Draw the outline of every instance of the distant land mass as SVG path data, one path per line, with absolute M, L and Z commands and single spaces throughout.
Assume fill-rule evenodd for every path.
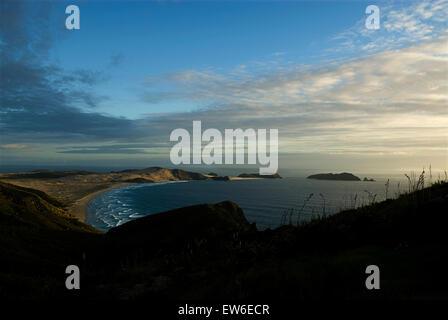
M 100 173 L 77 170 L 60 171 L 46 170 L 35 170 L 30 172 L 10 173 L 0 174 L 0 181 L 25 188 L 30 188 L 42 191 L 58 201 L 71 215 L 84 223 L 86 219 L 86 207 L 89 201 L 103 192 L 116 188 L 143 183 L 153 183 L 175 181 L 202 180 L 212 180 L 223 181 L 249 179 L 253 179 L 259 177 L 270 177 L 245 174 L 247 176 L 239 177 L 220 176 L 213 172 L 209 175 L 177 169 L 168 169 L 160 167 L 150 167 L 143 169 L 130 169 L 118 171 L 112 171 L 108 173 Z
M 332 173 L 328 173 L 316 174 L 308 176 L 307 179 L 327 180 L 349 181 L 360 181 L 362 180 L 358 177 L 350 173 L 344 172 L 342 173 L 338 173 L 334 174 Z
M 240 178 L 268 178 L 281 179 L 282 177 L 277 173 L 276 173 L 272 175 L 261 175 L 257 173 L 243 173 L 237 176 Z
M 210 178 L 202 174 L 178 169 L 167 169 L 159 167 L 151 167 L 143 169 L 131 169 L 119 171 L 113 171 L 109 173 L 102 173 L 74 170 L 67 171 L 37 170 L 29 172 L 0 174 L 0 181 L 9 183 L 26 188 L 30 188 L 42 191 L 60 202 L 63 207 L 68 209 L 69 213 L 84 223 L 86 216 L 85 208 L 88 202 L 94 197 L 105 191 L 120 187 L 138 183 L 149 183 L 188 180 L 206 180 Z

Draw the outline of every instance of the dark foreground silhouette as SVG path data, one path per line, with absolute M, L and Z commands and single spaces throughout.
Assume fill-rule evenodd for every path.
M 245 219 L 241 208 L 229 201 L 211 205 L 199 205 L 148 216 L 117 227 L 104 234 L 70 217 L 57 201 L 39 191 L 0 183 L 0 298 L 15 299 L 151 299 L 155 298 L 186 299 L 237 299 L 252 298 L 277 299 L 448 299 L 447 286 L 448 255 L 446 230 L 448 219 L 448 183 L 443 183 L 389 200 L 354 210 L 346 211 L 298 226 L 283 226 L 274 230 L 259 231 Z M 73 264 L 79 266 L 81 273 L 81 290 L 66 290 L 65 285 L 65 267 Z M 365 269 L 370 264 L 378 265 L 381 271 L 381 290 L 367 290 L 365 286 Z

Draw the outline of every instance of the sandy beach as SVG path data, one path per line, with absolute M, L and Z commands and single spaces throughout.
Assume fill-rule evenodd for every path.
M 30 188 L 42 191 L 61 203 L 63 207 L 67 208 L 68 212 L 77 219 L 82 222 L 86 222 L 87 214 L 87 206 L 90 200 L 104 192 L 117 188 L 135 184 L 164 182 L 169 181 L 194 180 L 200 180 L 213 178 L 212 176 L 175 169 L 171 170 L 158 167 L 152 167 L 144 169 L 139 169 L 125 170 L 120 172 L 100 173 L 77 171 L 78 170 L 64 171 L 39 170 L 31 172 L 0 174 L 0 180 L 9 183 L 27 188 Z M 228 180 L 239 180 L 260 179 L 260 177 L 230 177 L 229 175 Z
M 86 222 L 87 214 L 87 206 L 90 201 L 97 196 L 103 193 L 114 189 L 123 187 L 131 185 L 131 183 L 121 183 L 119 184 L 115 184 L 108 187 L 104 189 L 96 191 L 76 201 L 73 205 L 68 208 L 69 213 L 75 217 L 82 222 Z M 232 180 L 246 180 L 263 179 L 261 178 L 256 178 L 234 177 L 228 177 Z
M 95 197 L 105 192 L 118 188 L 130 185 L 136 183 L 118 183 L 120 184 L 115 184 L 108 187 L 104 189 L 93 192 L 82 198 L 78 200 L 72 205 L 68 209 L 69 213 L 75 217 L 82 222 L 86 222 L 87 214 L 87 206 L 90 201 Z M 241 177 L 229 177 L 230 180 L 248 180 L 261 179 L 263 178 Z
M 68 208 L 69 213 L 73 215 L 75 217 L 80 221 L 82 222 L 86 222 L 87 214 L 87 206 L 90 201 L 91 200 L 95 197 L 103 193 L 114 189 L 131 185 L 131 183 L 123 183 L 119 184 L 116 184 L 104 189 L 96 191 L 76 201 L 73 205 Z

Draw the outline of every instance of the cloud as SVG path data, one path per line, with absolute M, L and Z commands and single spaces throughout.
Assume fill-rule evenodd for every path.
M 91 146 L 87 145 L 83 146 L 74 146 L 58 148 L 59 149 L 65 149 L 67 150 L 58 151 L 58 153 L 77 154 L 147 154 L 157 152 L 157 148 L 166 147 L 167 143 L 163 144 L 159 144 L 137 143 L 132 144 L 125 144 L 103 145 L 95 145 Z
M 140 135 L 137 124 L 127 119 L 113 117 L 91 111 L 101 102 L 107 100 L 106 96 L 101 96 L 95 93 L 94 86 L 108 77 L 101 71 L 80 69 L 74 70 L 63 70 L 56 64 L 50 62 L 48 53 L 54 42 L 54 32 L 49 31 L 49 21 L 51 21 L 52 3 L 41 3 L 37 6 L 29 6 L 19 2 L 2 2 L 0 12 L 0 73 L 2 77 L 0 84 L 0 130 L 3 140 L 12 143 L 19 141 L 33 142 L 46 141 L 64 141 L 90 139 L 121 139 L 124 132 L 128 138 Z
M 274 52 L 270 55 L 273 56 L 277 56 L 275 57 L 286 55 L 287 53 L 288 52 L 284 52 L 278 51 L 279 52 Z
M 448 61 L 447 38 L 437 20 L 446 9 L 446 1 L 437 1 L 415 7 L 415 12 L 405 9 L 386 9 L 381 33 L 371 34 L 364 30 L 353 29 L 335 40 L 342 42 L 351 40 L 341 47 L 353 45 L 356 58 L 342 58 L 311 65 L 292 63 L 283 65 L 272 62 L 262 64 L 238 66 L 226 73 L 210 68 L 153 75 L 147 78 L 141 99 L 150 104 L 196 104 L 198 108 L 189 112 L 149 114 L 137 120 L 114 117 L 96 112 L 94 108 L 109 98 L 95 93 L 95 86 L 108 78 L 103 72 L 91 70 L 63 70 L 59 66 L 48 62 L 48 52 L 53 40 L 45 28 L 41 29 L 36 24 L 47 24 L 43 17 L 33 23 L 33 30 L 25 29 L 28 12 L 19 5 L 2 6 L 0 24 L 0 71 L 4 80 L 0 82 L 0 132 L 4 143 L 2 155 L 20 145 L 42 144 L 49 147 L 43 151 L 47 157 L 51 154 L 65 154 L 96 155 L 105 154 L 150 156 L 165 153 L 168 159 L 170 132 L 178 127 L 191 130 L 192 120 L 202 120 L 203 128 L 280 128 L 280 153 L 383 154 L 445 154 L 447 146 L 446 131 L 448 124 L 448 84 L 446 78 Z M 121 64 L 122 55 L 111 56 L 111 64 Z
M 4 145 L 0 145 L 0 148 L 5 149 L 21 149 L 26 148 L 26 144 L 2 144 Z
M 203 120 L 204 127 L 227 128 L 280 128 L 280 151 L 335 152 L 402 152 L 442 152 L 446 147 L 446 128 L 448 124 L 448 84 L 446 80 L 448 60 L 447 37 L 441 36 L 435 39 L 400 49 L 392 49 L 354 59 L 346 59 L 315 66 L 290 65 L 286 68 L 271 69 L 263 74 L 247 72 L 238 74 L 219 74 L 211 70 L 191 70 L 152 77 L 146 82 L 150 88 L 155 82 L 175 89 L 157 96 L 157 102 L 178 100 L 195 102 L 207 106 L 193 112 L 151 116 L 146 119 L 156 128 L 191 127 L 191 120 Z
M 362 54 L 363 52 L 374 53 L 384 50 L 397 49 L 401 48 L 427 40 L 435 39 L 446 34 L 446 16 L 448 16 L 448 0 L 438 0 L 436 1 L 411 1 L 403 5 L 393 2 L 390 4 L 378 5 L 380 12 L 380 29 L 376 30 L 370 30 L 365 27 L 365 19 L 367 15 L 361 19 L 351 28 L 333 37 L 336 45 L 327 51 L 331 52 L 342 52 L 356 54 Z
M 399 111 L 405 103 L 407 109 L 417 105 L 425 107 L 425 111 L 443 112 L 447 102 L 446 68 L 448 61 L 447 37 L 441 37 L 435 41 L 427 42 L 398 50 L 390 50 L 360 58 L 334 62 L 308 69 L 299 66 L 290 66 L 288 70 L 272 70 L 264 75 L 256 74 L 245 74 L 239 77 L 217 74 L 211 71 L 200 71 L 194 70 L 152 77 L 148 81 L 149 85 L 155 82 L 172 84 L 174 91 L 154 92 L 150 95 L 157 102 L 174 99 L 179 99 L 196 101 L 205 100 L 215 102 L 221 105 L 242 104 L 255 109 L 265 106 L 276 108 L 289 106 L 318 104 L 327 105 L 331 104 L 346 105 L 374 105 L 373 113 L 383 108 L 390 107 L 389 111 Z

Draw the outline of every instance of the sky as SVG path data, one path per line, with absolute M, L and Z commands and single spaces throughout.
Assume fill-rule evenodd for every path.
M 169 166 L 170 132 L 178 127 L 192 131 L 192 120 L 201 120 L 203 128 L 255 128 L 279 128 L 279 169 L 295 169 L 362 170 L 366 172 L 386 172 L 421 169 L 424 165 L 445 171 L 448 166 L 448 35 L 447 30 L 448 1 L 289 1 L 285 2 L 267 1 L 70 1 L 2 2 L 0 16 L 0 166 L 30 165 L 50 168 L 55 165 L 124 167 Z M 80 7 L 80 30 L 65 29 L 66 5 L 75 4 Z M 366 7 L 373 4 L 380 8 L 380 29 L 372 30 L 365 28 Z

